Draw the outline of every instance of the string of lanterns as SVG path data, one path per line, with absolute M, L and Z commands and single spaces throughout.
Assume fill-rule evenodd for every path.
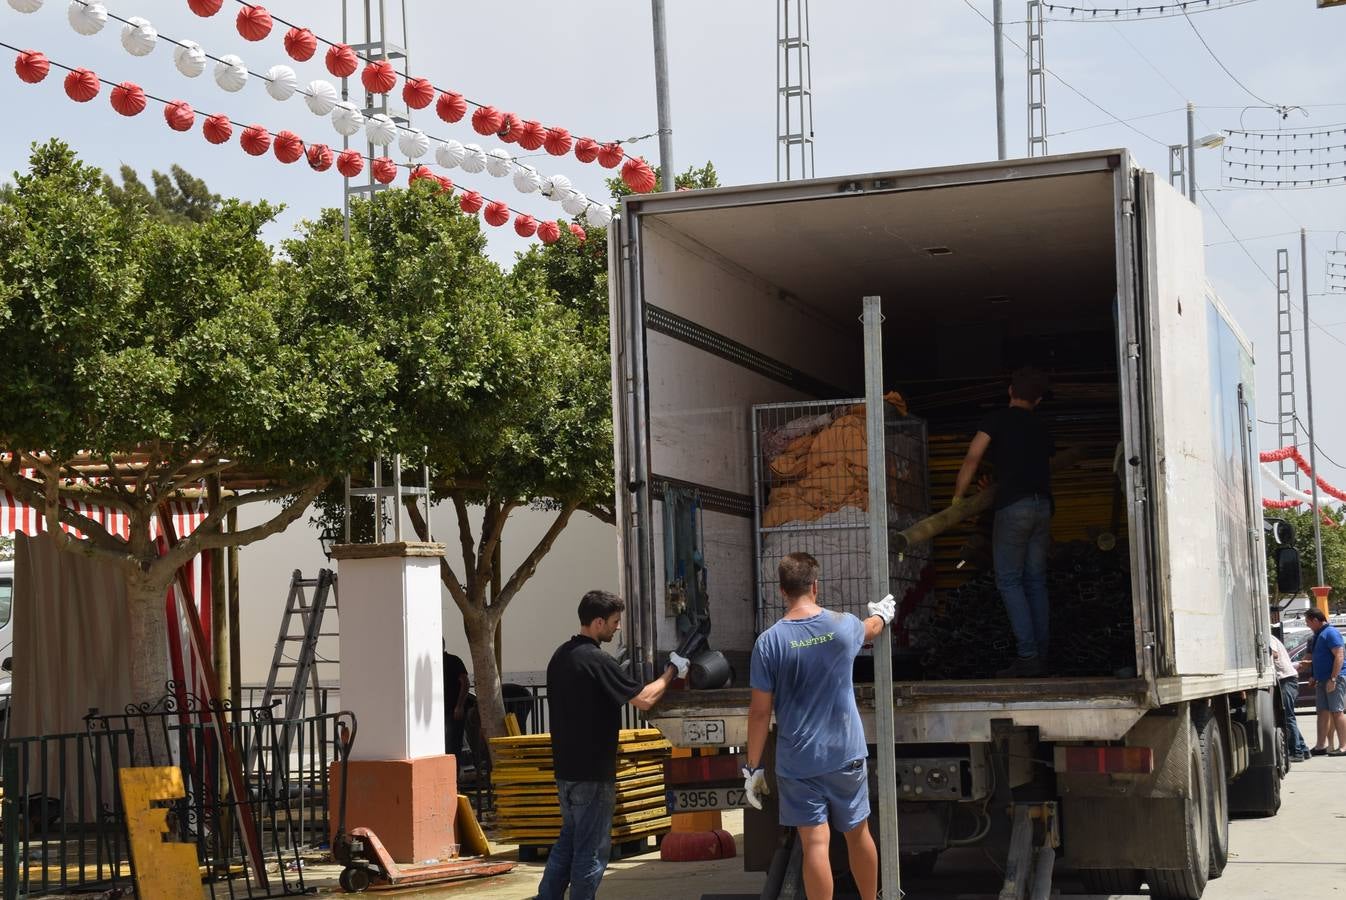
M 1193 14 L 1243 5 L 1254 0 L 1184 0 L 1175 0 L 1164 4 L 1141 6 L 1119 6 L 1097 7 L 1080 4 L 1061 4 L 1043 3 L 1044 9 L 1054 13 L 1067 13 L 1071 18 L 1057 19 L 1053 21 L 1111 21 L 1123 19 L 1130 21 L 1173 17 L 1186 14 Z
M 500 147 L 487 151 L 475 144 L 435 138 L 380 113 L 367 117 L 352 103 L 339 99 L 337 89 L 329 82 L 317 79 L 300 89 L 295 71 L 287 65 L 273 65 L 263 76 L 251 71 L 237 55 L 214 56 L 206 52 L 196 41 L 175 39 L 157 32 L 150 23 L 139 17 L 123 18 L 108 11 L 102 0 L 71 0 L 68 11 L 71 24 L 80 34 L 97 34 L 109 18 L 124 23 L 121 37 L 124 48 L 139 57 L 152 52 L 160 38 L 175 45 L 174 60 L 177 70 L 187 77 L 199 77 L 205 70 L 207 60 L 216 61 L 214 80 L 226 92 L 239 92 L 254 75 L 264 82 L 268 94 L 280 102 L 299 94 L 314 115 L 329 116 L 336 133 L 349 138 L 363 129 L 370 144 L 387 148 L 396 138 L 400 151 L 410 160 L 418 160 L 434 149 L 436 164 L 448 169 L 460 166 L 471 175 L 486 171 L 494 177 L 514 176 L 512 186 L 522 194 L 537 192 L 561 205 L 568 215 L 583 216 L 591 226 L 604 228 L 611 222 L 612 208 L 590 200 L 564 176 L 546 176 Z M 627 157 L 619 145 L 607 144 L 597 149 L 597 159 L 606 167 L 622 166 L 621 178 L 634 193 L 650 192 L 655 186 L 654 171 L 642 157 Z M 388 77 L 396 78 L 390 64 L 384 61 L 382 66 L 367 65 L 363 78 L 368 89 L 389 89 Z M 260 7 L 247 7 L 240 12 L 239 29 L 243 37 L 255 41 L 266 21 L 256 14 L 243 15 L 248 10 L 266 11 Z M 309 41 L 302 35 L 291 39 L 292 53 L 307 59 Z M 403 93 L 413 107 L 422 101 L 406 96 L 428 88 L 408 80 Z M 557 149 L 555 133 L 546 135 Z M 29 5 L 35 0 L 16 0 Z
M 555 243 L 564 227 L 582 242 L 588 237 L 581 224 L 554 221 L 515 210 L 503 201 L 491 199 L 478 192 L 454 184 L 450 178 L 434 174 L 426 165 L 399 164 L 387 156 L 369 157 L 353 149 L 337 151 L 322 143 L 308 143 L 288 129 L 272 133 L 261 125 L 243 125 L 222 113 L 204 116 L 201 127 L 203 137 L 212 144 L 227 143 L 240 128 L 239 145 L 250 156 L 263 156 L 270 150 L 279 162 L 289 164 L 305 158 L 311 168 L 322 173 L 333 167 L 346 178 L 360 176 L 368 162 L 373 179 L 385 185 L 395 181 L 400 168 L 408 168 L 408 185 L 424 180 L 433 181 L 441 192 L 456 194 L 461 210 L 472 215 L 480 212 L 487 223 L 498 228 L 513 220 L 515 232 L 526 239 L 535 235 L 546 244 Z M 71 100 L 85 104 L 99 95 L 104 84 L 111 88 L 109 99 L 114 110 L 123 116 L 134 117 L 145 111 L 149 99 L 164 105 L 165 121 L 173 131 L 185 132 L 193 129 L 199 114 L 184 100 L 166 100 L 149 93 L 131 81 L 115 82 L 102 78 L 88 68 L 72 67 L 52 60 L 38 50 L 23 50 L 0 41 L 0 47 L 16 52 L 15 71 L 21 82 L 36 85 L 46 80 L 53 66 L 66 72 L 62 87 Z M 17 2 L 35 3 L 41 0 L 10 0 L 11 5 Z

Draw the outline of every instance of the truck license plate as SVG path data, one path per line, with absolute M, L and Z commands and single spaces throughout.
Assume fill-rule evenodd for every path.
M 725 723 L 723 719 L 684 719 L 682 728 L 683 740 L 683 745 L 720 745 L 724 743 L 726 734 Z
M 670 813 L 744 808 L 748 806 L 744 788 L 720 788 L 674 789 L 667 791 L 668 808 Z

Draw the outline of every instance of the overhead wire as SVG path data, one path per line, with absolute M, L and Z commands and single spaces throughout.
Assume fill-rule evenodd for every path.
M 1237 77 L 1219 57 L 1199 30 L 1184 7 L 1182 11 L 1182 15 L 1193 32 L 1211 57 L 1225 73 L 1232 80 L 1246 93 L 1261 103 L 1280 111 L 1288 111 L 1289 107 L 1272 103 L 1253 91 Z

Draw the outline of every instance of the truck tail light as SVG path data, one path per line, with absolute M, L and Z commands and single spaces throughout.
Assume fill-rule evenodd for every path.
M 1150 747 L 1090 746 L 1056 747 L 1055 767 L 1058 773 L 1147 775 L 1154 772 L 1154 753 Z
M 710 782 L 730 782 L 741 781 L 740 763 L 737 756 L 729 755 L 679 757 L 664 760 L 665 772 L 665 782 L 670 785 L 704 784 Z

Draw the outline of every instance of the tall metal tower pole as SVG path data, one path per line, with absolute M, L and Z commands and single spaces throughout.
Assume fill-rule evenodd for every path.
M 1292 317 L 1291 277 L 1287 249 L 1278 249 L 1277 254 L 1278 407 L 1279 447 L 1295 446 L 1297 437 L 1297 413 L 1296 406 Z M 1279 461 L 1279 478 L 1299 488 L 1299 469 L 1291 458 Z
M 811 85 L 811 59 L 808 0 L 778 0 L 777 11 L 777 180 L 807 179 L 814 177 L 814 142 Z
M 656 85 L 657 115 L 659 135 L 660 166 L 663 191 L 676 191 L 673 151 L 668 71 L 665 2 L 661 0 L 652 0 L 652 12 Z
M 1003 35 L 1003 0 L 993 0 L 994 72 L 997 133 L 997 158 L 1003 160 L 1007 158 L 1006 133 Z
M 1307 230 L 1301 227 L 1301 277 L 1304 335 L 1306 402 L 1307 410 L 1307 428 L 1309 448 L 1309 479 L 1311 487 L 1312 511 L 1314 530 L 1317 584 L 1325 585 L 1321 532 L 1320 511 L 1313 408 L 1312 389 L 1310 322 L 1309 311 L 1309 296 L 1307 280 Z
M 1187 148 L 1182 144 L 1169 145 L 1169 177 L 1170 185 L 1180 190 L 1183 194 L 1187 194 L 1185 167 L 1185 155 Z
M 1028 122 L 1028 157 L 1048 155 L 1046 116 L 1045 79 L 1046 75 L 1044 41 L 1044 0 L 1027 0 L 1027 67 L 1028 81 L 1027 100 Z
M 406 48 L 388 41 L 389 27 L 386 0 L 342 0 L 342 24 L 343 42 L 349 44 L 358 56 L 372 60 L 402 61 L 405 76 L 407 55 Z M 352 87 L 356 91 L 354 101 L 366 117 L 381 113 L 386 114 L 399 124 L 409 124 L 411 112 L 403 105 L 390 103 L 391 94 L 372 94 L 364 90 L 358 79 L 353 86 L 350 78 L 342 78 L 341 91 L 344 100 L 350 100 Z M 350 200 L 355 196 L 374 193 L 387 187 L 373 179 L 373 166 L 368 166 L 365 184 L 352 184 L 352 179 L 344 178 L 344 207 L 346 218 L 346 235 L 349 240 L 349 222 Z M 349 14 L 352 4 L 363 13 L 364 42 L 352 43 L 350 37 Z M 404 43 L 406 34 L 406 0 L 397 0 L 400 8 Z M 366 140 L 366 154 L 371 157 L 376 155 L 374 146 Z M 351 138 L 343 138 L 343 148 L 349 148 Z
M 1186 106 L 1187 126 L 1187 184 L 1189 200 L 1195 205 L 1197 201 L 1196 195 L 1197 187 L 1196 181 L 1195 128 L 1195 106 L 1189 101 Z

